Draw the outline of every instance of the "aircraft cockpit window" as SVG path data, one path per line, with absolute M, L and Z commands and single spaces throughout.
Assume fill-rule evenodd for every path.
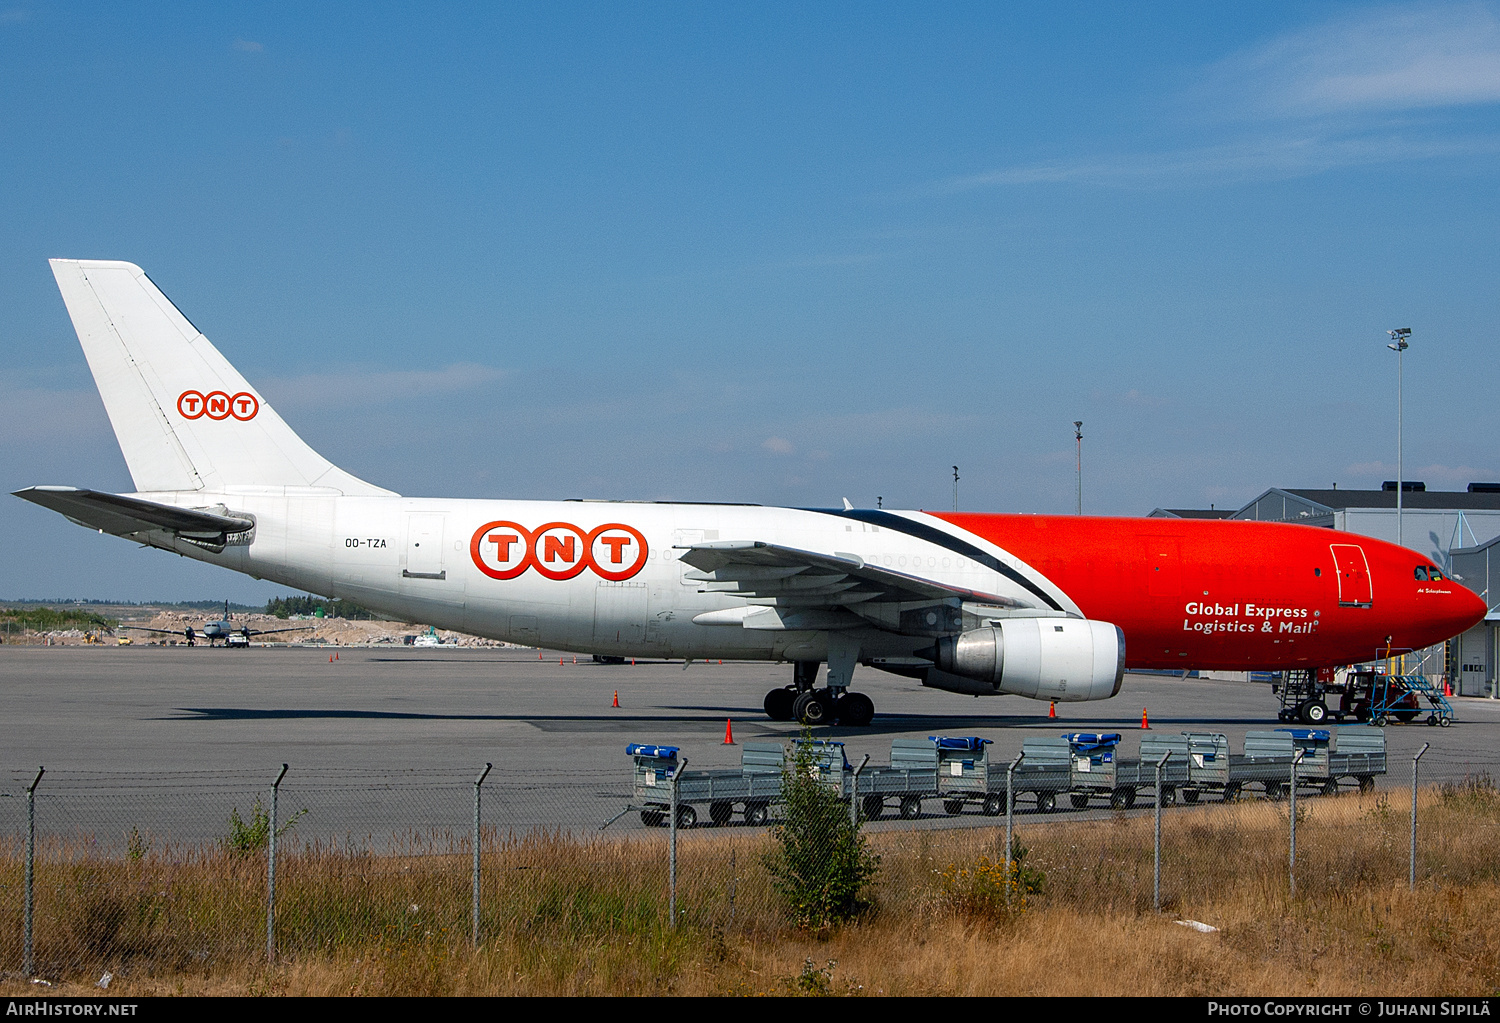
M 1415 567 L 1414 574 L 1416 581 L 1428 581 L 1428 573 L 1425 567 L 1420 565 Z
M 1446 577 L 1436 568 L 1434 567 L 1429 569 L 1429 578 L 1433 581 L 1443 581 Z

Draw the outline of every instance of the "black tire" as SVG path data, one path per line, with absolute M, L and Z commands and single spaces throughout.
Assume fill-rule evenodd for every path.
M 835 702 L 835 713 L 840 724 L 853 727 L 864 727 L 872 722 L 875 712 L 873 701 L 867 696 L 861 693 L 847 692 Z
M 1286 784 L 1281 782 L 1272 782 L 1264 782 L 1264 793 L 1267 799 L 1278 801 L 1285 797 Z
M 1429 714 L 1426 720 L 1426 724 L 1429 726 L 1437 726 L 1438 722 L 1438 717 L 1434 714 Z
M 798 695 L 793 704 L 793 717 L 802 724 L 815 727 L 831 723 L 833 718 L 829 702 L 823 694 L 818 692 L 808 691 Z
M 1225 785 L 1222 791 L 1221 801 L 1225 803 L 1233 803 L 1238 801 L 1240 797 L 1242 789 L 1241 784 L 1237 782 L 1230 782 Z
M 982 813 L 987 816 L 998 816 L 1004 813 L 1006 802 L 1004 797 L 997 793 L 987 794 L 982 805 Z
M 1419 715 L 1418 711 L 1405 710 L 1396 712 L 1395 715 L 1402 723 L 1409 723 L 1415 720 Z
M 641 810 L 640 817 L 643 824 L 648 827 L 657 827 L 661 825 L 665 819 L 665 814 L 660 811 L 648 810 Z
M 1114 810 L 1123 810 L 1128 808 L 1133 802 L 1133 791 L 1127 788 L 1120 788 L 1110 792 L 1109 802 L 1110 808 Z
M 798 694 L 793 689 L 785 688 L 777 688 L 767 693 L 763 703 L 764 711 L 771 720 L 780 721 L 790 721 L 793 717 L 792 706 Z
M 679 805 L 677 813 L 677 824 L 678 828 L 683 829 L 695 827 L 698 821 L 698 816 L 694 807 L 690 805 Z
M 1339 785 L 1337 779 L 1330 778 L 1325 781 L 1322 787 L 1322 794 L 1325 796 L 1336 796 L 1339 792 Z
M 1163 786 L 1160 795 L 1160 799 L 1162 807 L 1171 807 L 1175 805 L 1177 800 L 1177 794 L 1175 789 L 1169 786 Z
M 1320 701 L 1311 701 L 1304 705 L 1303 715 L 1306 723 L 1314 725 L 1323 723 L 1328 718 L 1328 708 Z
M 746 805 L 743 815 L 746 824 L 752 826 L 763 826 L 770 822 L 770 812 L 768 804 L 761 802 L 757 802 Z
M 1439 725 L 1442 727 L 1448 727 L 1451 723 L 1451 718 L 1446 716 L 1439 718 Z
M 1375 785 L 1373 776 L 1358 776 L 1358 786 L 1361 794 L 1366 794 L 1374 790 Z
M 719 800 L 711 803 L 709 809 L 709 817 L 712 823 L 719 826 L 726 825 L 733 818 L 733 805 L 730 801 Z
M 863 797 L 862 809 L 865 818 L 869 820 L 879 819 L 884 813 L 884 797 L 876 794 L 871 794 Z
M 1354 705 L 1354 716 L 1356 721 L 1363 723 L 1368 722 L 1371 716 L 1370 710 L 1367 703 L 1362 701 Z
M 922 813 L 922 799 L 917 796 L 911 795 L 902 798 L 899 809 L 900 818 L 910 820 L 919 818 Z
M 943 802 L 944 811 L 951 816 L 956 816 L 962 813 L 965 804 L 963 800 L 956 800 L 950 799 Z
M 1069 798 L 1071 805 L 1074 809 L 1085 809 L 1089 803 L 1089 795 L 1085 793 L 1071 793 Z
M 1199 801 L 1200 793 L 1199 789 L 1189 788 L 1182 789 L 1182 796 L 1183 802 L 1190 805 L 1195 804 Z
M 1035 794 L 1036 802 L 1036 811 L 1039 813 L 1050 813 L 1054 811 L 1056 806 L 1056 794 L 1051 792 L 1040 792 Z

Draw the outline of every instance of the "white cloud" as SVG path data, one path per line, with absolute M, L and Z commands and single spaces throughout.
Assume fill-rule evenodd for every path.
M 0 11 L 0 24 L 18 24 L 29 20 L 30 13 L 23 9 L 16 8 Z
M 1068 183 L 1130 187 L 1284 179 L 1316 175 L 1339 168 L 1492 155 L 1500 151 L 1500 136 L 1453 125 L 1452 108 L 1500 103 L 1500 18 L 1491 6 L 1479 4 L 1426 4 L 1376 8 L 1290 32 L 1204 67 L 1195 76 L 1198 83 L 1177 99 L 1178 126 L 1198 140 L 1193 144 L 1135 153 L 1126 152 L 1007 166 L 937 182 L 930 191 L 956 193 L 985 188 Z M 1439 124 L 1436 110 L 1449 111 Z M 1164 114 L 1173 105 L 1163 97 Z
M 1246 112 L 1267 116 L 1317 116 L 1347 112 L 1394 111 L 1500 102 L 1500 20 L 1486 4 L 1427 4 L 1378 8 L 1292 32 L 1232 56 L 1206 70 L 1201 97 L 1230 105 L 1243 104 Z
M 783 438 L 777 436 L 768 437 L 762 444 L 762 448 L 771 452 L 784 455 L 793 453 L 795 449 L 791 442 Z
M 243 52 L 263 52 L 264 47 L 261 43 L 253 41 L 241 39 L 236 39 L 232 45 L 233 49 Z

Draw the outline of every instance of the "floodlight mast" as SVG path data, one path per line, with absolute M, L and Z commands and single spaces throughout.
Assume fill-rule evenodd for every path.
M 1082 421 L 1074 421 L 1075 431 L 1075 437 L 1077 445 L 1077 503 L 1076 514 L 1082 516 L 1081 460 L 1081 445 L 1082 435 L 1081 431 Z
M 1403 403 L 1402 399 L 1403 353 L 1409 346 L 1407 339 L 1411 333 L 1411 328 L 1405 327 L 1386 331 L 1394 341 L 1386 346 L 1397 352 L 1398 358 L 1398 468 L 1396 485 L 1397 503 L 1398 546 L 1404 546 L 1403 517 L 1404 492 L 1403 469 Z

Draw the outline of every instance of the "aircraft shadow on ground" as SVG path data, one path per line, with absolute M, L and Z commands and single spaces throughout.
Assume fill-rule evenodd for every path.
M 177 713 L 156 720 L 199 721 L 370 720 L 478 721 L 530 723 L 544 728 L 548 724 L 651 725 L 659 728 L 673 724 L 717 727 L 726 718 L 738 720 L 745 727 L 786 731 L 798 727 L 792 722 L 768 722 L 759 710 L 740 706 L 671 706 L 655 714 L 501 714 L 358 710 L 354 709 L 206 707 L 175 708 Z M 1139 720 L 1102 719 L 1085 722 L 1058 720 L 1036 715 L 948 715 L 880 714 L 871 725 L 859 728 L 832 727 L 818 730 L 819 735 L 856 736 L 984 728 L 994 729 L 1054 727 L 1060 730 L 1139 731 Z M 1153 730 L 1203 729 L 1266 724 L 1264 718 L 1226 717 L 1159 717 Z

